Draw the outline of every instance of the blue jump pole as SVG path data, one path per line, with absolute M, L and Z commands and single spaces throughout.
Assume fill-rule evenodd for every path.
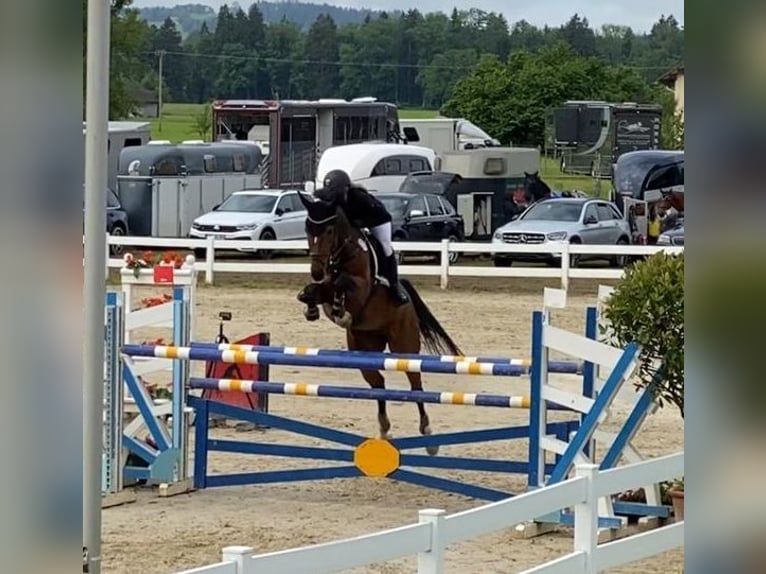
M 464 361 L 450 363 L 433 360 L 382 358 L 372 358 L 353 356 L 323 356 L 289 355 L 271 352 L 220 350 L 207 348 L 141 345 L 124 345 L 122 351 L 125 355 L 187 360 L 218 361 L 226 363 L 280 365 L 386 371 L 415 372 L 499 376 L 522 376 L 527 374 L 528 368 L 515 365 L 490 363 L 475 363 Z
M 450 363 L 455 362 L 468 362 L 506 364 L 527 368 L 527 373 L 531 373 L 531 359 L 522 359 L 490 357 L 443 355 L 431 355 L 411 353 L 382 353 L 336 349 L 326 349 L 298 346 L 281 346 L 217 343 L 193 342 L 189 344 L 193 348 L 255 352 L 279 353 L 291 355 L 358 357 L 377 360 L 384 359 L 398 359 L 438 361 Z M 583 374 L 583 364 L 571 361 L 550 361 L 548 371 L 553 373 L 570 374 Z
M 312 396 L 369 400 L 378 400 L 491 407 L 529 409 L 530 404 L 529 397 L 453 392 L 416 391 L 392 389 L 378 389 L 320 384 L 296 383 L 286 383 L 230 379 L 193 378 L 189 382 L 189 389 L 205 389 L 232 392 L 256 392 L 300 396 Z M 548 407 L 557 410 L 570 410 L 558 405 Z

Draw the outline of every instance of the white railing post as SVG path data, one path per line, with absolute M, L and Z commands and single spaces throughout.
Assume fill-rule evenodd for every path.
M 105 260 L 105 279 L 108 280 L 110 272 L 109 264 L 110 254 L 110 245 L 109 240 L 110 236 L 108 232 L 105 235 L 106 246 L 105 255 L 106 253 Z
M 582 464 L 575 467 L 575 475 L 586 479 L 586 496 L 584 501 L 574 506 L 574 547 L 575 551 L 583 552 L 585 557 L 585 574 L 598 574 L 594 568 L 594 556 L 598 543 L 598 499 L 596 495 L 595 481 L 598 475 L 598 464 Z
M 430 524 L 431 542 L 429 552 L 419 552 L 417 562 L 418 566 L 417 571 L 418 574 L 442 574 L 444 571 L 444 555 L 445 545 L 442 538 L 442 526 L 445 520 L 446 512 L 440 509 L 424 509 L 419 512 L 419 522 Z
M 570 244 L 567 242 L 562 242 L 561 247 L 562 247 L 561 256 L 561 289 L 568 290 L 569 277 L 570 267 Z
M 211 234 L 206 237 L 205 260 L 205 280 L 206 284 L 213 284 L 214 280 L 215 245 L 215 237 Z
M 442 239 L 440 246 L 440 285 L 442 289 L 447 289 L 449 280 L 449 266 L 450 244 L 450 239 Z
M 248 570 L 246 560 L 255 553 L 254 549 L 252 547 L 242 546 L 230 546 L 224 548 L 222 552 L 222 562 L 234 562 L 237 567 L 236 574 L 249 574 L 253 570 Z

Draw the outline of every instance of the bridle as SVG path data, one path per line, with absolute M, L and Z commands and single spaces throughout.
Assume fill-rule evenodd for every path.
M 331 277 L 337 274 L 345 260 L 356 254 L 360 248 L 351 235 L 347 235 L 337 246 L 337 240 L 334 244 L 332 250 L 328 253 L 323 251 L 318 253 L 313 253 L 310 257 L 312 261 L 322 261 L 326 262 L 326 269 Z M 334 221 L 338 220 L 338 215 L 334 214 L 318 221 L 308 216 L 307 221 L 320 228 Z M 313 236 L 315 242 L 319 239 L 319 234 Z M 351 252 L 347 253 L 349 247 L 354 248 Z

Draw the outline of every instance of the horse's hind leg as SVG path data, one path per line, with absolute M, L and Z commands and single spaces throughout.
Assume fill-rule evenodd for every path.
M 353 332 L 349 329 L 347 332 L 347 345 L 349 350 L 367 351 L 374 352 L 382 352 L 385 348 L 386 343 L 384 338 L 375 336 L 371 333 L 365 332 Z M 378 420 L 379 424 L 380 438 L 388 439 L 391 426 L 386 407 L 386 401 L 377 401 L 378 407 Z M 385 387 L 385 378 L 379 371 L 373 370 L 361 370 L 361 374 L 370 387 L 384 389 Z
M 403 318 L 404 324 L 396 326 L 391 332 L 389 336 L 389 348 L 392 353 L 419 353 L 421 348 L 419 326 L 415 317 L 414 323 Z M 417 406 L 419 414 L 419 430 L 422 435 L 428 435 L 432 434 L 429 417 L 426 411 L 424 403 L 418 401 Z M 406 373 L 412 391 L 423 391 L 423 386 L 421 373 L 417 372 Z M 436 444 L 432 446 L 427 446 L 426 450 L 429 455 L 437 455 L 439 448 Z
M 419 414 L 419 428 L 421 435 L 430 435 L 432 434 L 429 417 L 426 411 L 424 403 L 418 401 L 417 406 Z M 423 390 L 421 373 L 414 372 L 412 373 L 407 373 L 407 377 L 410 383 L 411 390 L 415 391 L 419 391 Z M 434 455 L 438 454 L 439 449 L 438 445 L 426 446 L 426 450 L 429 455 Z

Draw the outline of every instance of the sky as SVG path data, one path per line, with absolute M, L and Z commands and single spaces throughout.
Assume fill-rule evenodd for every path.
M 416 7 L 422 12 L 439 11 L 450 12 L 454 6 L 460 9 L 474 8 L 503 13 L 510 23 L 523 19 L 537 26 L 549 25 L 553 27 L 564 24 L 575 12 L 587 18 L 592 28 L 599 28 L 604 24 L 616 24 L 630 26 L 636 32 L 647 32 L 661 15 L 673 15 L 683 26 L 684 0 L 469 0 L 454 0 L 450 1 L 438 0 L 357 0 L 304 0 L 320 4 L 324 3 L 341 6 L 379 10 L 408 9 Z M 208 4 L 217 10 L 222 4 L 233 2 L 225 0 L 134 0 L 133 7 L 166 6 L 188 3 Z M 238 0 L 241 6 L 246 9 L 252 2 L 248 0 Z

